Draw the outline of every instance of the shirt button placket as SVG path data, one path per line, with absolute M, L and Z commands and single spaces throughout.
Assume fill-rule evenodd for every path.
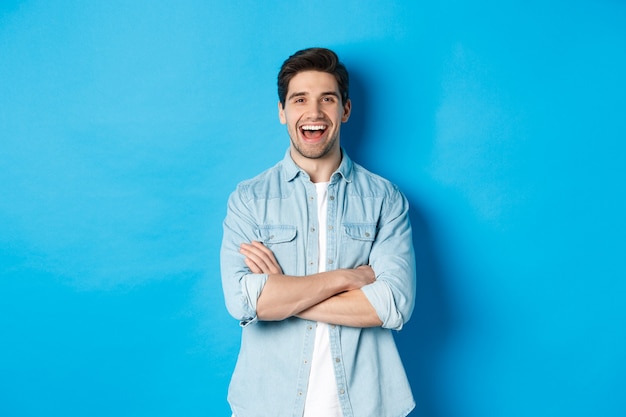
M 331 181 L 328 190 L 328 213 L 329 213 L 327 221 L 327 248 L 329 254 L 336 254 L 337 250 L 336 247 L 337 243 L 335 234 L 334 233 L 334 226 L 337 215 L 337 206 L 336 201 L 337 185 L 336 181 Z M 333 257 L 327 259 L 328 270 L 332 270 L 336 269 L 335 264 L 337 260 Z
M 314 235 L 316 231 L 315 225 L 309 224 L 309 228 L 310 233 L 307 239 L 306 248 L 306 256 L 308 260 L 305 269 L 305 274 L 308 275 L 317 271 L 315 267 L 316 263 L 312 248 L 315 246 Z M 308 194 L 308 212 L 311 213 L 315 212 L 315 199 L 316 197 L 312 194 Z M 311 218 L 311 215 L 308 216 Z

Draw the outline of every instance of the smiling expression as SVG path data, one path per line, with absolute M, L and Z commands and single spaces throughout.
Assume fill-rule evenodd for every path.
M 348 120 L 350 114 L 351 104 L 349 98 L 345 103 L 341 103 L 341 97 L 336 79 L 332 74 L 318 71 L 304 71 L 297 74 L 290 80 L 284 107 L 279 103 L 279 116 L 281 123 L 287 125 L 288 132 L 291 140 L 292 156 L 296 159 L 319 159 L 336 157 L 340 155 L 340 125 Z

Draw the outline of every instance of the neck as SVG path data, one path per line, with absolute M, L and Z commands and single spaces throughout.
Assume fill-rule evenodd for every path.
M 342 160 L 341 149 L 336 152 L 332 152 L 320 158 L 307 158 L 299 154 L 298 152 L 291 149 L 290 154 L 295 163 L 308 174 L 313 183 L 325 182 L 329 182 L 332 175 L 338 168 Z

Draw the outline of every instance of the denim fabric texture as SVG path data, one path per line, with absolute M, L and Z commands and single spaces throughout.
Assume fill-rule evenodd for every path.
M 221 275 L 226 305 L 230 314 L 239 321 L 242 328 L 241 348 L 229 388 L 228 400 L 236 417 L 302 417 L 315 331 L 315 322 L 292 317 L 281 321 L 260 321 L 256 314 L 256 303 L 268 275 L 251 273 L 239 251 L 240 243 L 257 240 L 272 250 L 285 274 L 297 276 L 316 274 L 319 256 L 326 256 L 327 270 L 371 265 L 377 281 L 361 288 L 384 324 L 375 328 L 360 328 L 330 325 L 331 348 L 340 400 L 344 417 L 402 417 L 408 415 L 415 405 L 409 384 L 391 330 L 400 330 L 410 317 L 414 307 L 415 291 L 415 260 L 407 200 L 395 185 L 358 165 L 342 150 L 342 162 L 331 178 L 328 188 L 327 254 L 317 254 L 317 227 L 316 190 L 308 175 L 294 163 L 288 150 L 282 161 L 254 178 L 240 183 L 229 198 L 221 252 Z

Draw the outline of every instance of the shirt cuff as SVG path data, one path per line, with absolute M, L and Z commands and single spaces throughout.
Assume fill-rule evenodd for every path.
M 240 327 L 245 327 L 258 321 L 256 310 L 257 306 L 257 301 L 261 293 L 268 278 L 268 274 L 247 274 L 241 279 L 242 300 L 245 305 L 244 309 L 247 314 L 240 322 Z
M 383 281 L 376 281 L 373 283 L 362 287 L 361 289 L 377 313 L 379 318 L 382 322 L 382 327 L 394 330 L 401 330 L 404 323 L 403 317 L 397 309 L 395 303 L 393 293 L 389 287 L 388 284 Z

